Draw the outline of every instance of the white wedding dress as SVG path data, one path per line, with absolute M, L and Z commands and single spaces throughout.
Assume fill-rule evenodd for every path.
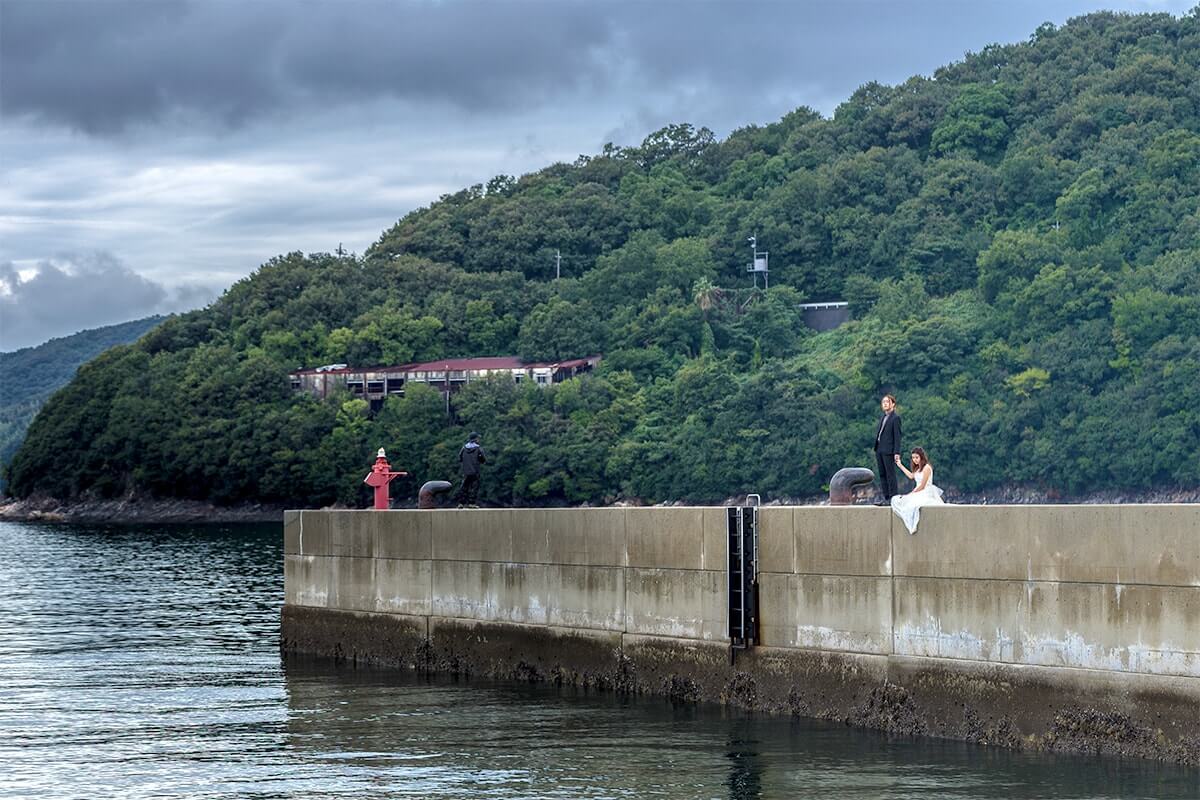
M 944 505 L 943 490 L 933 484 L 932 467 L 925 488 L 919 492 L 893 496 L 890 501 L 892 509 L 904 523 L 910 534 L 914 534 L 919 521 L 920 509 L 925 506 L 934 505 Z

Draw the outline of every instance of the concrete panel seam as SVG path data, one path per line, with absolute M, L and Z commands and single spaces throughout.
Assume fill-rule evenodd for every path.
M 622 537 L 624 541 L 623 554 L 623 567 L 629 568 L 629 548 L 628 525 L 628 509 L 623 509 L 620 515 L 622 531 Z
M 322 611 L 338 614 L 343 614 L 366 618 L 375 617 L 392 617 L 402 619 L 414 620 L 421 619 L 428 619 L 430 615 L 414 614 L 406 614 L 393 612 L 373 611 L 367 611 L 358 609 L 354 609 L 319 607 L 303 606 L 295 603 L 285 603 L 281 608 L 318 608 Z
M 443 561 L 453 561 L 461 563 L 460 559 L 434 559 L 422 557 L 417 557 L 395 556 L 390 555 L 384 556 L 379 555 L 365 556 L 343 555 L 337 555 L 332 558 L 369 558 L 378 561 L 399 561 L 420 562 Z M 472 559 L 472 563 L 513 563 L 511 562 L 489 562 Z
M 1148 680 L 1193 681 L 1200 687 L 1200 677 L 1195 676 L 1155 673 L 1150 673 L 1109 670 L 1068 665 L 1048 665 L 1001 661 L 988 661 L 953 658 L 943 656 L 891 654 L 887 656 L 889 663 L 894 661 L 898 664 L 905 661 L 911 662 L 932 661 L 963 665 L 973 665 L 976 669 L 981 666 L 1053 673 L 1073 672 L 1100 675 L 1143 678 Z M 802 649 L 800 648 L 778 648 L 782 649 Z M 842 652 L 840 651 L 821 651 L 825 652 Z
M 697 568 L 644 566 L 642 567 L 625 567 L 624 569 L 629 570 L 652 571 L 678 573 L 725 573 L 726 569 L 717 569 L 719 570 Z M 580 566 L 578 565 L 561 565 L 564 566 Z M 586 565 L 589 566 L 603 566 L 601 565 Z
M 559 624 L 520 622 L 505 620 L 483 619 L 447 616 L 441 615 L 429 615 L 428 619 L 432 621 L 443 621 L 465 623 L 473 625 L 495 625 L 554 630 L 584 631 L 591 633 L 606 635 L 625 635 L 624 631 L 599 628 L 574 626 Z M 385 614 L 388 612 L 365 612 Z M 411 615 L 391 615 L 395 616 L 413 616 Z M 691 641 L 703 641 L 701 640 L 687 640 Z
M 1026 579 L 986 577 L 960 577 L 898 574 L 890 577 L 894 580 L 900 578 L 916 581 L 938 581 L 1006 583 L 1013 584 L 1042 584 L 1059 586 L 1068 585 L 1114 587 L 1166 588 L 1200 590 L 1199 586 L 1188 584 L 1166 583 L 1146 583 L 1134 582 L 1062 580 L 1041 578 L 1032 580 Z
M 423 559 L 401 559 L 394 560 L 417 561 L 426 561 L 452 563 L 501 564 L 514 566 L 563 567 L 574 567 L 604 569 L 630 569 L 626 565 L 616 564 L 605 564 L 553 561 L 493 561 L 474 559 L 441 558 Z M 670 567 L 641 567 L 635 569 L 657 569 L 684 572 L 710 572 L 714 570 Z
M 888 567 L 889 573 L 888 578 L 891 597 L 890 596 L 891 614 L 890 625 L 891 633 L 887 646 L 889 657 L 895 653 L 897 606 L 897 598 L 895 568 L 895 551 L 896 521 L 894 513 L 889 521 L 889 556 Z
M 888 539 L 889 551 L 887 565 L 887 571 L 889 576 L 894 576 L 895 568 L 895 532 L 897 520 L 896 516 L 892 513 L 889 520 L 889 535 Z
M 621 516 L 624 533 L 625 544 L 624 553 L 624 566 L 622 569 L 622 611 L 621 615 L 622 621 L 620 634 L 622 638 L 622 648 L 623 646 L 623 640 L 629 624 L 628 603 L 629 565 L 628 564 L 628 528 L 625 523 L 627 512 L 623 512 Z
M 848 572 L 822 571 L 814 570 L 791 572 L 784 572 L 760 570 L 758 574 L 789 575 L 824 577 L 846 577 L 879 578 L 891 580 L 894 576 L 888 573 Z
M 681 642 L 692 642 L 707 646 L 723 646 L 727 647 L 731 641 L 726 637 L 718 639 L 701 639 L 690 637 L 680 637 L 657 633 L 632 633 L 628 631 L 620 631 L 622 637 L 629 636 L 645 639 L 657 639 Z M 777 648 L 780 649 L 800 649 L 798 648 Z M 825 651 L 828 652 L 840 652 L 838 651 Z

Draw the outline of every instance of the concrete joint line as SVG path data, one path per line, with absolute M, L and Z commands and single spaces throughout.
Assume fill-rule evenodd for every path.
M 887 655 L 888 663 L 899 665 L 906 661 L 911 662 L 933 661 L 964 665 L 977 665 L 981 667 L 1008 668 L 1025 671 L 1033 671 L 1044 670 L 1051 673 L 1068 671 L 1109 676 L 1115 678 L 1134 676 L 1143 676 L 1147 678 L 1192 681 L 1200 685 L 1200 676 L 1182 675 L 1170 673 L 1156 673 L 1115 670 L 1069 665 L 1056 665 L 1030 664 L 1015 662 L 966 659 L 932 655 L 922 656 L 892 653 Z M 835 653 L 845 651 L 825 651 Z
M 889 581 L 891 608 L 891 634 L 888 644 L 888 657 L 892 656 L 895 652 L 897 604 L 895 585 L 896 578 L 895 573 L 895 551 L 894 542 L 896 534 L 895 517 L 894 513 L 889 521 L 889 560 L 888 564 L 890 573 L 888 577 Z
M 972 577 L 953 577 L 903 574 L 891 576 L 893 582 L 898 578 L 903 578 L 908 580 L 982 582 L 1021 584 L 1047 584 L 1059 586 L 1090 586 L 1113 587 L 1119 586 L 1123 589 L 1132 587 L 1194 589 L 1198 587 L 1186 584 L 1164 583 L 1141 583 L 1109 581 L 1085 581 L 1039 578 L 1031 580 L 1026 578 L 994 578 Z
M 621 652 L 624 653 L 624 637 L 627 632 L 629 615 L 628 610 L 628 602 L 629 562 L 628 553 L 629 547 L 627 518 L 628 509 L 621 512 L 621 522 L 623 531 L 624 545 L 622 577 L 622 613 Z

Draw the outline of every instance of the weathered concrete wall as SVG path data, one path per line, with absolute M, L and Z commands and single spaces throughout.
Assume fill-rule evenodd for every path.
M 726 510 L 722 508 L 288 512 L 285 521 L 284 647 L 290 651 L 426 669 L 548 680 L 717 701 L 846 721 L 884 729 L 1025 747 L 1126 753 L 1200 764 L 1200 506 L 949 506 L 924 510 L 918 535 L 910 536 L 889 510 L 870 507 L 769 507 L 760 514 L 760 645 L 731 659 L 726 630 Z
M 1056 667 L 1070 667 L 1200 678 L 1200 506 L 1084 506 L 1012 507 L 939 507 L 924 514 L 919 536 L 894 536 L 894 653 Z

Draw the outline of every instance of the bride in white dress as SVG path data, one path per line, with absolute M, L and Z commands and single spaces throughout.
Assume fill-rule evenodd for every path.
M 893 496 L 891 500 L 891 507 L 904 523 L 910 534 L 914 534 L 917 527 L 921 508 L 930 505 L 944 505 L 942 490 L 933 484 L 933 469 L 923 448 L 918 447 L 913 449 L 911 456 L 912 472 L 905 468 L 898 453 L 895 457 L 895 461 L 900 470 L 909 478 L 916 482 L 915 488 L 908 494 Z

